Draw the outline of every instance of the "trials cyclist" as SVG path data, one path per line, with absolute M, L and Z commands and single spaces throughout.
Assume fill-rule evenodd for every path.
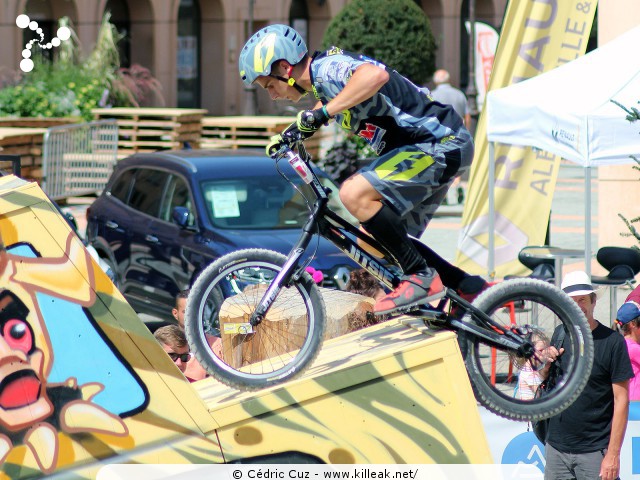
M 473 141 L 462 120 L 452 107 L 436 102 L 426 89 L 421 89 L 396 71 L 373 59 L 336 48 L 310 55 L 300 34 L 289 26 L 276 24 L 261 29 L 248 40 L 240 53 L 239 62 L 240 75 L 245 85 L 257 84 L 268 91 L 272 99 L 297 102 L 310 91 L 318 101 L 314 109 L 299 112 L 295 127 L 308 137 L 333 118 L 339 126 L 364 138 L 380 157 L 342 183 L 339 197 L 351 214 L 359 220 L 363 229 L 381 243 L 396 259 L 405 274 L 395 290 L 376 302 L 375 313 L 384 314 L 424 303 L 424 299 L 442 289 L 442 284 L 456 289 L 470 300 L 488 285 L 479 277 L 471 277 L 430 250 L 426 259 L 420 254 L 407 235 L 421 236 L 454 179 L 469 168 L 473 157 Z M 266 152 L 282 141 L 282 136 L 274 136 Z

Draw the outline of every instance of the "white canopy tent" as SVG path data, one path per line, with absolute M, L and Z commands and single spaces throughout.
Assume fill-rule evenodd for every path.
M 495 259 L 494 218 L 494 191 L 495 175 L 494 142 L 538 148 L 585 166 L 585 267 L 590 275 L 591 241 L 591 166 L 633 163 L 632 155 L 640 157 L 640 124 L 627 121 L 625 111 L 613 101 L 625 107 L 640 107 L 640 56 L 637 52 L 640 41 L 640 27 L 636 27 L 590 53 L 541 75 L 507 87 L 489 92 L 486 106 L 489 152 L 489 271 L 493 271 Z

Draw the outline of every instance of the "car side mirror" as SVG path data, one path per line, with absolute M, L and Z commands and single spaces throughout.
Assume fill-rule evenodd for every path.
M 181 206 L 177 206 L 173 208 L 172 214 L 172 218 L 175 223 L 182 228 L 187 228 L 189 225 L 190 210 L 186 207 Z

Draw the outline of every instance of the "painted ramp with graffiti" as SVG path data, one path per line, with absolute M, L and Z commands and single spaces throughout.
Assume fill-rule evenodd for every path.
M 8 175 L 0 180 L 0 478 L 37 478 L 55 474 L 61 477 L 95 478 L 101 466 L 113 463 L 147 463 L 151 464 L 240 462 L 275 463 L 492 463 L 491 455 L 454 334 L 446 332 L 434 334 L 415 323 L 392 321 L 328 341 L 315 365 L 304 377 L 280 387 L 252 393 L 239 393 L 208 378 L 190 385 L 38 186 Z

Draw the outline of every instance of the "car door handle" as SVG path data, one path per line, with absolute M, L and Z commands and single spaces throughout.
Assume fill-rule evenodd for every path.
M 106 227 L 110 229 L 116 229 L 118 228 L 118 224 L 112 221 L 106 221 L 105 224 Z
M 151 243 L 159 243 L 159 241 L 157 237 L 149 234 L 145 236 L 145 240 Z

